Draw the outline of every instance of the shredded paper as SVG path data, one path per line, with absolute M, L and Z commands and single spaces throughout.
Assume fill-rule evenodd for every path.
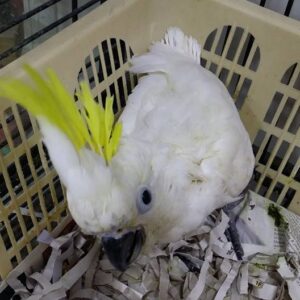
M 299 260 L 300 244 L 299 235 L 300 217 L 255 194 L 250 192 L 242 203 L 231 210 L 235 216 L 236 225 L 244 252 L 243 260 L 238 260 L 232 244 L 225 235 L 230 219 L 223 210 L 215 211 L 200 228 L 180 241 L 155 248 L 149 256 L 141 256 L 124 273 L 114 269 L 103 252 L 99 239 L 92 239 L 82 234 L 78 228 L 68 234 L 55 239 L 45 230 L 39 237 L 39 242 L 49 245 L 51 253 L 43 268 L 31 274 L 26 274 L 26 282 L 21 282 L 16 275 L 8 277 L 7 282 L 19 298 L 31 300 L 76 299 L 131 299 L 135 300 L 146 299 L 186 299 L 190 300 L 253 299 L 279 300 L 284 299 L 299 299 L 300 291 Z

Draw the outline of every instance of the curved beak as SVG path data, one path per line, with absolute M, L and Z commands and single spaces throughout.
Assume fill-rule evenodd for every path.
M 116 231 L 109 232 L 102 235 L 102 241 L 103 247 L 107 255 L 109 260 L 113 266 L 117 269 L 121 271 L 125 271 L 132 262 L 137 258 L 140 253 L 146 237 L 144 228 L 141 226 L 133 228 L 128 228 L 121 231 L 120 230 Z

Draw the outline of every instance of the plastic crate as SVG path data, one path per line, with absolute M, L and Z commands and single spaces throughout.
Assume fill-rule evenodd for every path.
M 259 7 L 246 1 L 222 0 L 163 0 L 110 0 L 80 20 L 32 51 L 23 56 L 0 71 L 0 76 L 6 75 L 21 77 L 25 76 L 20 67 L 26 62 L 40 70 L 50 67 L 54 68 L 70 91 L 74 92 L 78 86 L 78 81 L 83 78 L 88 79 L 97 102 L 104 100 L 107 94 L 114 94 L 117 100 L 117 110 L 121 111 L 130 92 L 137 82 L 137 78 L 128 72 L 129 60 L 132 55 L 145 52 L 152 41 L 160 40 L 169 26 L 179 26 L 185 33 L 194 36 L 202 45 L 202 64 L 215 73 L 225 83 L 233 97 L 252 140 L 257 162 L 252 188 L 262 195 L 283 205 L 296 213 L 300 214 L 300 178 L 299 161 L 300 141 L 299 135 L 300 109 L 300 23 Z M 66 210 L 65 195 L 41 141 L 36 121 L 19 107 L 2 99 L 0 103 L 0 242 L 0 275 L 3 281 L 11 270 L 15 272 L 23 271 L 29 268 L 32 261 L 42 254 L 43 246 L 36 247 L 36 238 L 44 227 L 57 235 L 71 219 Z

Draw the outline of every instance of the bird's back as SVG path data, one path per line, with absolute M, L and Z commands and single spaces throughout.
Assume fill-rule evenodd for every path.
M 239 195 L 245 187 L 250 179 L 253 170 L 254 160 L 250 140 L 232 100 L 224 85 L 211 73 L 200 66 L 200 47 L 194 39 L 184 36 L 179 29 L 171 28 L 168 32 L 163 42 L 154 44 L 150 49 L 149 53 L 133 59 L 132 71 L 139 73 L 148 73 L 148 75 L 142 78 L 130 97 L 122 118 L 124 129 L 124 135 L 147 143 L 153 148 L 155 153 L 159 153 L 160 149 L 168 147 L 169 151 L 168 155 L 176 155 L 180 158 L 184 157 L 195 164 L 191 173 L 196 173 L 194 177 L 203 180 L 213 180 L 217 178 L 224 181 L 224 188 L 228 194 L 234 197 Z

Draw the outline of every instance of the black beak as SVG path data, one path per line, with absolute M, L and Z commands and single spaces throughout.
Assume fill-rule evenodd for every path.
M 145 232 L 143 226 L 139 226 L 135 228 L 128 228 L 121 231 L 120 230 L 107 233 L 103 234 L 102 241 L 103 247 L 107 255 L 109 260 L 114 267 L 120 271 L 124 271 L 128 268 L 129 264 L 133 262 L 138 256 L 140 252 L 145 241 Z

